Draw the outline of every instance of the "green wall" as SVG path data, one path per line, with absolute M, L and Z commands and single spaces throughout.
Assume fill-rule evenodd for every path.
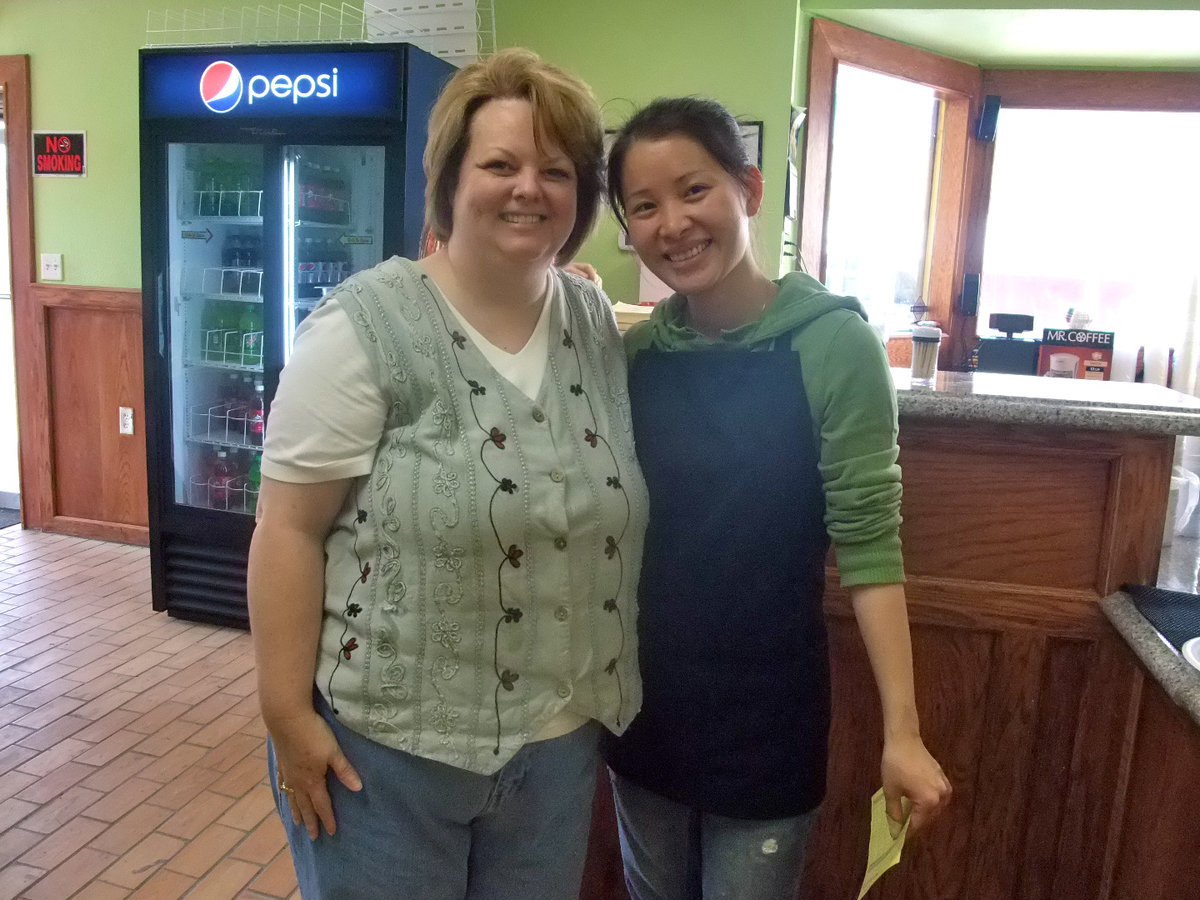
M 758 254 L 769 271 L 778 266 L 783 217 L 783 192 L 789 105 L 804 106 L 809 8 L 825 11 L 874 9 L 1193 9 L 1196 0 L 1055 0 L 1052 4 L 1005 0 L 799 0 L 693 0 L 685 5 L 656 0 L 494 0 L 499 46 L 524 45 L 578 73 L 593 86 L 610 128 L 619 125 L 633 109 L 656 96 L 695 93 L 716 97 L 740 117 L 764 121 L 764 168 L 768 195 L 759 221 Z M 258 8 L 275 9 L 277 5 L 203 0 L 0 0 L 0 53 L 31 55 L 34 130 L 86 130 L 88 139 L 88 175 L 81 179 L 37 178 L 34 183 L 35 252 L 63 252 L 65 282 L 90 286 L 137 287 L 140 281 L 137 114 L 137 50 L 146 43 L 147 14 L 168 11 Z M 636 298 L 636 265 L 630 255 L 617 249 L 615 224 L 606 216 L 580 256 L 597 265 L 614 300 Z
M 35 252 L 62 252 L 65 283 L 114 287 L 140 286 L 138 181 L 137 52 L 144 40 L 148 3 L 98 3 L 87 0 L 10 0 L 0 4 L 0 53 L 30 55 L 33 129 L 87 132 L 87 175 L 82 178 L 34 178 Z
M 218 0 L 0 0 L 0 55 L 26 54 L 30 56 L 33 130 L 84 130 L 87 135 L 87 175 L 82 178 L 35 177 L 34 181 L 35 253 L 62 252 L 65 284 L 111 287 L 141 287 L 138 152 L 138 51 L 146 42 L 148 20 L 161 28 L 164 12 L 228 9 L 240 15 L 243 5 L 268 11 L 278 8 L 276 3 L 248 4 Z
M 695 0 L 687 6 L 643 0 L 611 0 L 602 4 L 572 0 L 495 0 L 499 46 L 524 45 L 578 73 L 593 86 L 611 126 L 619 125 L 635 107 L 659 95 L 696 93 L 714 96 L 742 118 L 763 120 L 768 199 L 759 220 L 760 255 L 769 267 L 777 265 L 783 216 L 784 153 L 792 82 L 797 10 L 794 0 L 765 0 L 748 7 L 725 0 Z M 137 50 L 146 43 L 147 15 L 165 10 L 221 8 L 220 0 L 0 0 L 0 54 L 30 54 L 33 98 L 32 123 L 35 130 L 85 130 L 88 138 L 88 175 L 81 179 L 35 178 L 35 252 L 62 252 L 66 284 L 136 288 L 140 283 L 138 184 Z M 606 218 L 580 256 L 598 265 L 614 298 L 636 300 L 636 267 L 631 256 L 617 249 L 615 226 Z
M 692 0 L 684 5 L 653 0 L 553 0 L 495 0 L 498 46 L 527 46 L 548 60 L 571 70 L 590 84 L 602 106 L 607 127 L 617 127 L 639 106 L 658 96 L 696 94 L 711 96 L 725 104 L 739 118 L 764 121 L 764 168 L 768 194 L 758 221 L 758 255 L 770 271 L 778 266 L 783 217 L 783 191 L 797 13 L 796 0 L 756 0 L 752 4 L 724 0 Z M 618 250 L 616 225 L 607 213 L 578 258 L 594 263 L 602 274 L 606 291 L 614 300 L 637 301 L 637 268 L 632 254 Z

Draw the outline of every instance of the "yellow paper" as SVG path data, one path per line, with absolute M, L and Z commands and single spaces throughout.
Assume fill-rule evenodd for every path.
M 878 879 L 889 869 L 899 862 L 907 831 L 911 804 L 906 797 L 901 799 L 905 821 L 897 823 L 887 815 L 885 798 L 881 787 L 873 796 L 871 802 L 871 825 L 867 864 L 862 886 L 858 895 L 858 900 L 862 899 Z

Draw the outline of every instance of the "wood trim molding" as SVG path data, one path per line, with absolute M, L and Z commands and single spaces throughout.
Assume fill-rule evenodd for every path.
M 71 285 L 53 285 L 42 283 L 31 285 L 31 292 L 35 303 L 42 308 L 57 308 L 126 313 L 142 314 L 142 296 L 139 288 L 101 288 Z
M 44 518 L 44 496 L 39 486 L 50 484 L 42 479 L 44 473 L 41 461 L 26 445 L 26 434 L 36 434 L 34 410 L 40 406 L 37 393 L 40 389 L 42 407 L 45 402 L 45 385 L 29 385 L 30 350 L 21 339 L 30 322 L 30 286 L 34 279 L 30 67 L 28 55 L 0 56 L 0 85 L 4 89 L 6 135 L 10 246 L 18 427 L 21 440 L 19 450 L 19 479 L 21 487 L 21 519 L 25 527 L 39 527 Z
M 80 537 L 146 546 L 149 545 L 149 527 L 99 521 L 67 516 L 53 515 L 44 527 L 46 531 Z
M 1002 106 L 1014 108 L 1123 110 L 1181 112 L 1200 112 L 1200 72 L 1170 72 L 1115 70 L 1069 70 L 985 69 L 983 75 L 984 93 L 1000 95 Z
M 934 197 L 932 247 L 925 302 L 931 307 L 930 317 L 941 322 L 950 335 L 949 362 L 957 364 L 964 353 L 966 325 L 957 321 L 955 307 L 967 262 L 963 256 L 969 246 L 971 201 L 976 194 L 980 151 L 970 132 L 982 102 L 982 71 L 977 67 L 827 20 L 813 18 L 809 54 L 809 82 L 799 252 L 808 269 L 822 282 L 827 277 L 826 236 L 835 84 L 839 64 L 850 64 L 933 88 L 945 104 Z

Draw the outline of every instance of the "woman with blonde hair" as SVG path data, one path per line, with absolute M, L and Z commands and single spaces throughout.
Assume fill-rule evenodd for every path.
M 553 266 L 570 260 L 594 222 L 601 187 L 602 131 L 595 99 L 580 80 L 524 51 L 510 49 L 466 67 L 449 80 L 432 112 L 426 155 L 426 224 L 439 249 L 419 261 L 394 258 L 343 283 L 302 325 L 271 410 L 266 434 L 260 514 L 250 553 L 249 596 L 262 710 L 270 738 L 272 780 L 304 898 L 577 898 L 585 855 L 600 731 L 622 732 L 640 707 L 633 596 L 646 514 L 644 487 L 634 454 L 622 349 L 609 302 L 591 282 Z

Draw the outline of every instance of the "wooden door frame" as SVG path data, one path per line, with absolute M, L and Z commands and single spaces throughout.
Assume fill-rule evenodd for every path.
M 959 362 L 965 353 L 964 317 L 957 313 L 964 271 L 976 271 L 971 225 L 972 195 L 983 150 L 971 133 L 982 102 L 982 72 L 981 68 L 829 20 L 812 18 L 809 51 L 809 76 L 801 216 L 800 253 L 810 272 L 823 282 L 826 277 L 826 232 L 835 89 L 838 66 L 846 63 L 934 89 L 942 102 L 943 115 L 933 190 L 934 197 L 928 292 L 923 298 L 930 308 L 928 317 L 940 322 L 950 333 L 948 354 L 944 350 L 940 366 Z
M 37 324 L 35 317 L 31 316 L 33 304 L 34 265 L 30 64 L 28 55 L 0 56 L 0 85 L 4 90 L 5 137 L 7 146 L 7 176 L 14 340 L 19 445 L 18 450 L 22 524 L 26 527 L 40 527 L 46 520 L 50 506 L 50 439 L 47 422 L 37 420 L 36 410 L 49 408 L 46 379 L 36 379 L 37 349 L 31 340 Z M 44 334 L 39 346 L 45 355 Z

